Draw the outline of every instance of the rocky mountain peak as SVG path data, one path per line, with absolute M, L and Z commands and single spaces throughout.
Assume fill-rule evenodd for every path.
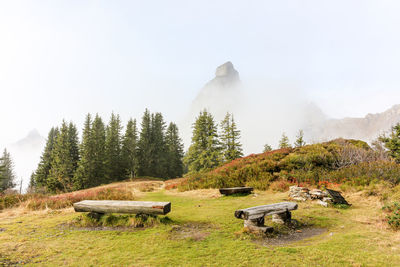
M 231 76 L 238 76 L 238 73 L 235 69 L 233 65 L 230 61 L 227 62 L 221 65 L 216 68 L 216 72 L 215 73 L 216 77 Z

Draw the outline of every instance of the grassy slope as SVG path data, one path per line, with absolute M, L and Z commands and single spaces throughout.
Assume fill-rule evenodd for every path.
M 397 266 L 400 261 L 400 234 L 388 230 L 383 222 L 383 216 L 378 204 L 372 197 L 362 202 L 355 202 L 362 198 L 356 196 L 350 197 L 353 207 L 347 210 L 341 210 L 320 207 L 313 203 L 299 203 L 299 210 L 293 212 L 293 218 L 303 221 L 312 221 L 316 226 L 325 227 L 329 230 L 325 234 L 281 247 L 265 247 L 255 244 L 248 235 L 239 233 L 244 223 L 233 216 L 234 209 L 283 201 L 287 196 L 283 193 L 261 193 L 257 196 L 208 198 L 192 196 L 182 193 L 172 193 L 164 191 L 146 193 L 140 200 L 172 201 L 172 211 L 168 216 L 174 223 L 169 225 L 162 225 L 152 228 L 130 232 L 118 231 L 90 231 L 62 229 L 59 225 L 79 216 L 71 210 L 26 212 L 21 210 L 10 210 L 0 213 L 0 228 L 7 229 L 0 233 L 0 255 L 10 258 L 12 261 L 23 260 L 33 265 L 113 266 L 183 265 L 192 266 L 218 265 L 227 266 L 239 265 L 246 266 L 258 265 L 287 266 Z M 171 231 L 175 224 L 184 224 L 189 222 L 208 223 L 213 226 L 207 230 L 210 234 L 201 241 L 194 238 L 177 238 L 175 233 Z

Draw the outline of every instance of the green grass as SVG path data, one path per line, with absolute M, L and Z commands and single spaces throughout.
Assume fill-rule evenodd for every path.
M 254 237 L 243 232 L 243 221 L 235 218 L 233 214 L 236 209 L 278 202 L 286 200 L 286 193 L 258 193 L 257 198 L 252 195 L 236 197 L 204 198 L 183 196 L 179 194 L 172 195 L 162 191 L 146 193 L 140 200 L 172 201 L 172 210 L 168 215 L 168 223 L 158 223 L 147 228 L 133 228 L 129 231 L 115 230 L 92 231 L 62 226 L 75 220 L 81 215 L 70 210 L 54 211 L 30 211 L 18 216 L 13 216 L 9 210 L 0 215 L 0 228 L 6 229 L 0 232 L 0 264 L 3 257 L 13 262 L 23 262 L 27 265 L 49 266 L 217 266 L 397 266 L 400 261 L 400 234 L 387 229 L 379 228 L 379 218 L 384 217 L 380 208 L 373 206 L 368 202 L 361 204 L 354 203 L 349 209 L 324 208 L 313 203 L 299 203 L 299 209 L 292 213 L 293 219 L 327 229 L 324 234 L 279 247 L 264 247 L 253 241 Z

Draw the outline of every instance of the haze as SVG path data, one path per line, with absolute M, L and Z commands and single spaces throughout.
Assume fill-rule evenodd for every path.
M 130 117 L 140 118 L 145 108 L 163 113 L 168 121 L 182 121 L 193 100 L 206 82 L 213 78 L 216 66 L 230 60 L 239 72 L 248 99 L 258 99 L 253 104 L 261 107 L 273 103 L 273 108 L 265 109 L 265 114 L 248 114 L 247 120 L 254 124 L 258 116 L 268 116 L 273 113 L 295 114 L 298 101 L 316 103 L 329 117 L 363 116 L 369 113 L 380 112 L 400 102 L 400 77 L 397 72 L 400 68 L 400 18 L 398 14 L 400 3 L 396 1 L 314 1 L 113 1 L 0 1 L 0 126 L 0 149 L 15 142 L 27 135 L 34 128 L 44 137 L 52 126 L 59 125 L 62 119 L 72 120 L 81 128 L 85 114 L 97 112 L 107 120 L 112 111 L 120 114 L 124 122 Z M 256 147 L 244 139 L 245 153 L 257 152 Z M 279 125 L 269 125 L 275 135 L 285 130 Z M 247 123 L 244 132 L 249 131 Z M 267 140 L 259 140 L 262 145 Z

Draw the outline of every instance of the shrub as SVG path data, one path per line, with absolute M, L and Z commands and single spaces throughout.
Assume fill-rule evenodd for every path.
M 18 206 L 23 202 L 27 200 L 29 196 L 28 195 L 14 194 L 11 194 L 7 195 L 0 195 L 0 210 L 7 209 L 5 208 L 10 208 Z
M 398 230 L 400 229 L 400 202 L 393 202 L 392 204 L 384 206 L 383 209 L 390 213 L 387 216 L 388 223 L 393 229 Z

